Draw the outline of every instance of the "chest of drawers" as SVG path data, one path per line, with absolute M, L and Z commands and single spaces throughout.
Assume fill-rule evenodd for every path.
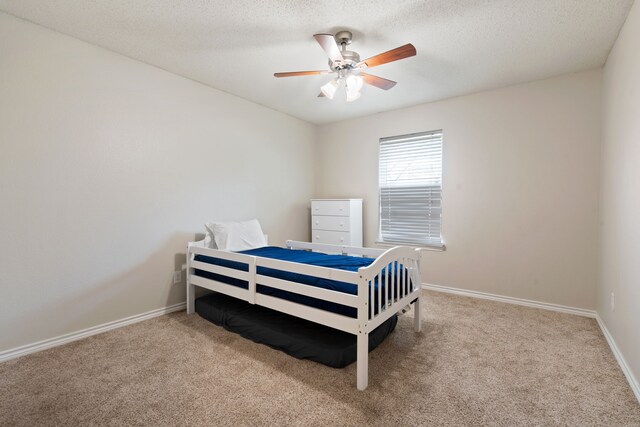
M 311 204 L 312 243 L 319 243 L 362 247 L 363 243 L 362 218 L 362 199 L 312 199 Z

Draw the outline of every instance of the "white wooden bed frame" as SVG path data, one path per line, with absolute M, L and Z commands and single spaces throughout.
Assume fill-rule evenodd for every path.
M 251 303 L 256 304 L 353 334 L 357 336 L 357 388 L 364 391 L 368 384 L 368 355 L 369 333 L 395 314 L 410 304 L 414 303 L 414 328 L 417 333 L 421 330 L 419 249 L 404 247 L 396 247 L 386 250 L 301 242 L 288 240 L 285 245 L 289 248 L 376 258 L 373 263 L 354 272 L 212 249 L 205 247 L 204 241 L 188 243 L 186 284 L 187 296 L 187 314 L 195 312 L 195 287 L 197 286 L 225 294 Z M 271 287 L 356 308 L 357 319 L 256 292 L 256 283 Z M 257 267 L 264 267 L 350 283 L 357 285 L 357 295 L 330 290 L 257 274 Z M 392 294 L 398 297 L 388 299 L 388 292 L 381 292 L 382 287 L 378 285 L 377 310 L 369 305 L 368 291 L 371 284 L 383 274 L 387 275 L 384 282 L 393 289 Z M 197 254 L 248 264 L 248 271 L 237 270 L 193 260 Z M 196 269 L 248 281 L 248 290 L 193 274 Z M 404 274 L 391 274 L 387 266 L 396 261 L 409 271 L 410 284 Z

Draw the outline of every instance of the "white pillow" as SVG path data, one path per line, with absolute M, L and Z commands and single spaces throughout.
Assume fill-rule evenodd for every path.
M 214 239 L 213 234 L 205 225 L 206 230 L 206 234 L 204 240 L 204 247 L 208 248 L 217 249 L 217 247 Z
M 267 242 L 257 219 L 240 222 L 210 222 L 205 225 L 208 234 L 212 235 L 212 239 L 219 250 L 230 251 L 242 251 L 267 246 Z

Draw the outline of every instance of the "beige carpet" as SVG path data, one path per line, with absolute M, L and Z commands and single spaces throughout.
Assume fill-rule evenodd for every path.
M 426 320 L 422 334 L 413 333 L 411 312 L 401 317 L 395 332 L 370 355 L 370 387 L 362 393 L 355 389 L 355 364 L 340 370 L 296 359 L 223 330 L 194 315 L 174 313 L 43 352 L 0 364 L 0 425 L 321 425 L 452 425 L 526 426 L 531 425 L 575 425 L 640 426 L 640 408 L 594 320 L 586 318 L 437 293 L 425 293 Z

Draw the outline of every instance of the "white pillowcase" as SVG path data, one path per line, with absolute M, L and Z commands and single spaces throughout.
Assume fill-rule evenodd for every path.
M 257 218 L 252 220 L 239 222 L 210 222 L 205 224 L 207 231 L 207 236 L 211 236 L 211 239 L 215 244 L 219 250 L 230 251 L 242 251 L 267 246 L 265 237 Z
M 217 246 L 214 239 L 213 234 L 207 227 L 205 223 L 206 232 L 204 240 L 204 247 L 208 248 L 217 249 Z

